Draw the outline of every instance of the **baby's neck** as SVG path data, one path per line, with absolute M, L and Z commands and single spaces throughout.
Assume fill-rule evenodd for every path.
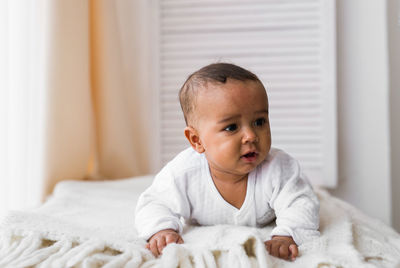
M 232 174 L 222 174 L 222 176 L 218 173 L 216 174 L 211 171 L 211 176 L 215 186 L 222 197 L 226 201 L 230 204 L 238 209 L 240 209 L 244 202 L 246 197 L 247 188 L 248 174 L 241 176 L 232 176 Z
M 220 172 L 210 171 L 214 183 L 217 183 L 227 185 L 235 185 L 243 183 L 243 181 L 247 181 L 248 174 L 244 175 L 225 174 Z

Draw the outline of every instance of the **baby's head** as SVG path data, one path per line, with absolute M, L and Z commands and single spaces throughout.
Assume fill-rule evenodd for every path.
M 180 102 L 186 122 L 185 135 L 193 148 L 200 153 L 205 153 L 211 170 L 232 174 L 247 174 L 265 159 L 270 149 L 271 141 L 268 114 L 268 99 L 264 86 L 255 74 L 236 65 L 225 63 L 216 63 L 204 67 L 190 75 L 182 87 L 179 93 Z
M 251 81 L 258 82 L 263 87 L 261 82 L 255 74 L 243 68 L 233 64 L 225 63 L 214 63 L 206 66 L 191 74 L 187 79 L 180 90 L 179 95 L 180 102 L 186 124 L 187 125 L 194 125 L 196 121 L 196 102 L 199 91 L 206 90 L 209 84 L 226 84 L 228 79 L 245 82 L 246 81 Z

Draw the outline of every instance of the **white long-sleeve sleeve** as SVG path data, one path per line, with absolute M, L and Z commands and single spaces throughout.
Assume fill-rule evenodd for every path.
M 170 168 L 167 164 L 157 175 L 153 183 L 140 197 L 137 204 L 135 215 L 135 225 L 140 236 L 147 240 L 154 234 L 159 231 L 166 229 L 173 229 L 181 233 L 183 228 L 181 218 L 189 218 L 190 214 L 190 209 L 185 190 L 180 187 L 176 182 L 174 176 L 170 173 Z
M 274 209 L 276 217 L 276 228 L 273 229 L 271 236 L 277 235 L 286 236 L 291 236 L 298 245 L 314 237 L 319 236 L 319 201 L 310 185 L 303 174 L 297 161 L 286 154 L 281 154 L 273 160 L 279 162 L 279 165 L 274 165 L 274 169 L 270 170 L 274 175 L 271 184 L 272 193 L 269 203 L 272 209 Z

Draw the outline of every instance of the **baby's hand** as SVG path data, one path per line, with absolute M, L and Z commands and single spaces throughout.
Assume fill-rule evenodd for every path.
M 292 238 L 293 237 L 285 236 L 273 236 L 271 240 L 264 242 L 265 245 L 268 252 L 273 256 L 287 260 L 290 258 L 293 262 L 295 259 L 298 255 L 298 248 L 295 242 Z
M 184 242 L 180 235 L 174 230 L 172 229 L 165 229 L 167 230 L 162 230 L 156 233 L 151 237 L 146 245 L 147 250 L 148 248 L 157 258 L 162 252 L 162 251 L 166 245 L 172 243 L 176 243 L 180 244 Z

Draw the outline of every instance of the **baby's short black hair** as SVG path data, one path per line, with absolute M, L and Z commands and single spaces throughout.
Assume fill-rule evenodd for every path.
M 179 92 L 179 97 L 180 103 L 185 119 L 186 125 L 190 125 L 192 115 L 195 109 L 197 92 L 198 90 L 207 86 L 207 83 L 220 83 L 225 84 L 228 78 L 233 79 L 240 81 L 245 81 L 249 80 L 253 81 L 258 82 L 262 85 L 262 84 L 258 77 L 253 73 L 239 66 L 233 64 L 227 63 L 214 63 L 204 67 L 193 73 L 189 76 L 181 88 Z

